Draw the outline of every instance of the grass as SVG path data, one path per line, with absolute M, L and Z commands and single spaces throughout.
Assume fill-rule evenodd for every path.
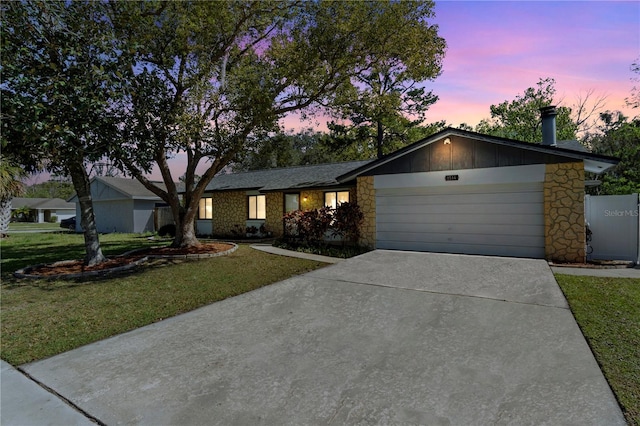
M 2 257 L 3 279 L 1 289 L 0 325 L 2 338 L 1 358 L 15 366 L 47 357 L 155 322 L 230 297 L 321 267 L 322 263 L 267 254 L 242 245 L 232 255 L 190 262 L 185 262 L 145 269 L 130 275 L 82 283 L 63 281 L 28 281 L 9 278 L 11 269 L 39 262 L 82 257 L 82 236 L 69 235 L 31 234 L 10 239 L 10 243 L 2 242 Z M 127 250 L 146 241 L 134 235 L 102 235 L 105 252 L 115 253 Z M 27 256 L 23 260 L 12 256 Z M 74 236 L 73 247 L 68 247 Z
M 561 275 L 555 276 L 568 301 L 571 309 L 601 368 L 622 407 L 628 422 L 632 425 L 640 425 L 640 279 L 620 278 L 603 278 Z
M 23 222 L 11 222 L 9 225 L 9 231 L 35 230 L 39 230 L 41 231 L 46 230 L 50 231 L 51 230 L 56 230 L 61 231 L 64 229 L 60 228 L 60 223 L 52 223 L 44 222 L 46 223 Z

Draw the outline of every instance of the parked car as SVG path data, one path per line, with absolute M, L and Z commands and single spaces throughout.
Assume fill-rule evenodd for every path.
M 64 219 L 60 221 L 60 227 L 74 231 L 75 231 L 76 227 L 76 218 L 75 216 L 70 218 Z

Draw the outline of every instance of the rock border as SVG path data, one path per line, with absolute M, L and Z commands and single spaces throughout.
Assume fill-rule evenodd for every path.
M 167 259 L 190 260 L 195 260 L 218 257 L 230 254 L 238 249 L 238 245 L 232 242 L 223 242 L 232 246 L 229 250 L 213 253 L 178 255 L 149 255 L 125 265 L 107 269 L 77 273 L 50 275 L 46 276 L 29 274 L 29 272 L 36 268 L 47 265 L 60 266 L 77 261 L 75 260 L 66 260 L 55 262 L 51 264 L 39 264 L 25 267 L 14 272 L 13 277 L 21 279 L 29 279 L 52 280 L 60 279 L 67 280 L 104 276 L 121 273 L 137 267 L 154 259 Z M 142 248 L 127 252 L 115 257 L 121 257 L 130 255 L 142 251 L 149 249 L 147 248 Z

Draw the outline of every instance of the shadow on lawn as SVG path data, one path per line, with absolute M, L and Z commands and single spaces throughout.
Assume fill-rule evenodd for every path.
M 52 263 L 65 260 L 83 259 L 85 255 L 83 235 L 79 234 L 52 233 L 22 238 L 15 235 L 2 241 L 2 254 L 1 265 L 3 281 L 11 276 L 16 270 L 30 266 Z M 115 256 L 131 250 L 166 244 L 166 240 L 150 240 L 145 236 L 129 236 L 119 239 L 109 234 L 101 242 L 101 248 L 105 256 Z

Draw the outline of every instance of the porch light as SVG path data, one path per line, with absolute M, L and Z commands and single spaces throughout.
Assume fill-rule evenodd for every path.
M 444 145 L 450 145 L 451 143 L 451 142 L 450 138 L 445 138 L 444 141 Z

